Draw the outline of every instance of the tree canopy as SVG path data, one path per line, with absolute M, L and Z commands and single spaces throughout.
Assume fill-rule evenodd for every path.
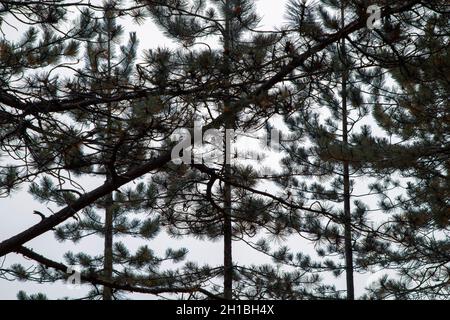
M 30 222 L 29 227 L 7 238 L 0 234 L 0 258 L 10 256 L 28 259 L 0 265 L 0 280 L 70 283 L 76 266 L 82 283 L 91 290 L 82 299 L 120 299 L 136 293 L 175 299 L 448 299 L 450 295 L 450 179 L 450 111 L 449 8 L 446 1 L 289 0 L 275 4 L 284 6 L 284 21 L 270 29 L 261 27 L 262 14 L 253 0 L 143 0 L 49 1 L 1 1 L 0 15 L 0 196 L 22 211 L 23 203 L 14 200 L 25 191 L 33 197 L 36 208 L 24 213 Z M 214 265 L 190 257 L 198 243 L 214 244 L 222 259 Z M 145 47 L 138 29 L 154 27 L 165 37 L 166 45 Z M 41 292 L 30 294 L 18 287 L 18 300 L 47 300 L 44 284 Z M 54 240 L 43 248 L 28 242 L 51 232 Z M 59 259 L 50 252 L 56 244 L 68 249 Z M 363 287 L 360 278 L 374 273 L 378 278 Z M 15 221 L 14 215 L 3 209 L 0 221 Z M 93 244 L 94 254 L 81 244 Z M 373 6 L 379 10 L 374 22 Z

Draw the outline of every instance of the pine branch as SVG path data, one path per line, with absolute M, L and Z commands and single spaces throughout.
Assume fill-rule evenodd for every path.
M 81 274 L 80 279 L 93 285 L 100 285 L 119 290 L 138 293 L 158 295 L 165 293 L 191 293 L 198 292 L 203 294 L 212 299 L 221 300 L 222 298 L 206 290 L 199 287 L 173 288 L 161 288 L 163 287 L 152 288 L 135 286 L 127 284 L 117 283 L 113 281 L 108 281 L 94 275 Z M 45 266 L 60 271 L 65 274 L 67 274 L 68 266 L 58 262 L 49 259 L 25 247 L 22 246 L 14 251 Z
M 84 208 L 90 205 L 96 201 L 124 185 L 138 178 L 147 173 L 163 166 L 170 161 L 171 157 L 170 153 L 167 153 L 148 162 L 144 165 L 131 170 L 123 175 L 119 176 L 113 181 L 109 181 L 74 201 L 71 205 L 64 208 L 43 220 L 39 223 L 20 233 L 0 243 L 0 257 L 15 250 L 19 246 L 50 230 L 71 217 Z

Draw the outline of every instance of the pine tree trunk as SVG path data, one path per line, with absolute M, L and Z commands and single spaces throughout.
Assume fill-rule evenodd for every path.
M 231 207 L 231 186 L 226 183 L 224 195 L 225 199 L 224 222 L 224 226 L 223 230 L 224 234 L 224 298 L 231 300 L 232 298 L 232 282 L 233 272 L 232 249 L 232 230 Z M 225 177 L 229 178 L 230 174 L 230 167 L 227 163 L 225 170 Z
M 349 161 L 343 161 L 343 174 L 344 206 L 344 217 L 345 221 L 344 225 L 345 251 L 346 276 L 347 296 L 347 300 L 354 300 L 353 252 L 352 239 L 351 217 L 350 196 L 350 184 Z M 347 96 L 348 68 L 346 58 L 346 47 L 345 39 L 342 39 L 341 51 L 343 60 L 342 85 L 342 131 L 343 133 L 342 138 L 344 147 L 348 147 L 348 119 Z M 345 25 L 345 6 L 343 2 L 341 9 L 341 17 L 342 29 Z
M 112 251 L 113 243 L 113 212 L 112 208 L 113 200 L 113 195 L 111 194 L 107 196 L 105 211 L 105 224 L 104 247 L 104 276 L 107 281 L 112 280 L 113 270 L 113 249 Z M 112 289 L 105 286 L 103 289 L 103 300 L 112 300 Z
M 224 215 L 223 219 L 224 247 L 224 298 L 230 300 L 233 298 L 233 292 L 232 288 L 233 282 L 233 272 L 232 249 L 232 220 L 231 216 L 232 212 L 232 189 L 230 183 L 225 183 L 224 188 Z M 230 142 L 226 133 L 226 129 L 233 129 L 232 117 L 230 115 L 231 112 L 229 100 L 224 100 L 224 112 L 228 113 L 225 124 L 225 152 L 224 173 L 226 181 L 231 175 L 231 166 L 230 161 L 231 147 Z M 228 56 L 231 50 L 230 19 L 228 15 L 230 11 L 230 4 L 228 0 L 226 2 L 226 7 L 224 47 L 225 56 L 224 57 L 226 71 L 224 76 L 228 77 L 229 69 L 229 60 Z M 224 96 L 228 96 L 226 92 Z
M 105 213 L 104 246 L 104 276 L 107 281 L 111 281 L 113 274 L 113 208 L 112 208 L 114 201 L 113 192 L 106 197 Z M 111 123 L 112 107 L 110 103 L 108 103 L 107 135 L 106 139 L 107 143 L 106 149 L 110 147 L 112 143 L 111 131 L 112 129 Z M 108 30 L 107 55 L 108 53 L 108 80 L 111 80 L 111 39 L 110 30 Z M 113 297 L 111 288 L 104 286 L 103 291 L 103 300 L 112 300 Z M 113 177 L 113 173 L 110 168 L 106 167 L 106 177 L 107 181 L 111 181 Z M 107 89 L 108 93 L 111 94 L 111 90 Z

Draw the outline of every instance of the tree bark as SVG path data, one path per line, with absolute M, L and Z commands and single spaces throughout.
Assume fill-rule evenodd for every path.
M 112 193 L 107 196 L 105 211 L 104 246 L 104 276 L 107 281 L 112 281 L 113 273 L 113 207 L 112 209 L 113 201 L 113 195 Z M 103 300 L 112 300 L 113 296 L 111 287 L 104 286 L 103 291 Z
M 350 189 L 350 183 L 349 162 L 346 160 L 343 161 L 343 179 L 344 213 L 344 221 L 345 219 L 344 227 L 345 255 L 346 275 L 347 297 L 348 300 L 354 300 L 354 288 L 353 251 L 352 238 L 351 215 L 350 196 L 351 198 Z M 341 41 L 341 49 L 343 69 L 342 74 L 342 137 L 343 143 L 345 150 L 348 146 L 348 118 L 347 95 L 348 69 L 346 51 L 345 37 Z M 345 1 L 343 1 L 341 5 L 341 19 L 342 29 L 345 25 Z
M 231 216 L 232 212 L 232 187 L 229 183 L 225 182 L 224 189 L 224 213 L 223 222 L 224 244 L 224 298 L 230 301 L 233 297 L 233 291 L 232 287 L 233 283 L 233 271 L 232 248 L 232 220 Z M 223 112 L 226 114 L 225 121 L 225 144 L 224 149 L 225 153 L 224 166 L 224 171 L 225 179 L 228 179 L 231 175 L 231 166 L 230 162 L 231 158 L 231 138 L 227 134 L 227 129 L 233 129 L 232 109 L 228 98 L 224 102 L 224 108 Z M 229 15 L 230 9 L 230 1 L 226 0 L 225 34 L 224 37 L 224 47 L 225 75 L 226 81 L 228 81 L 230 64 L 229 57 L 231 50 L 232 41 L 230 31 L 230 19 Z M 224 94 L 227 98 L 228 91 Z
M 104 276 L 107 281 L 112 281 L 113 271 L 113 218 L 114 212 L 113 208 L 114 202 L 114 196 L 112 192 L 106 196 L 105 203 L 105 214 L 104 237 Z M 107 105 L 108 109 L 107 120 L 107 132 L 106 139 L 107 143 L 106 150 L 109 150 L 112 146 L 114 142 L 112 132 L 112 119 L 113 105 L 109 102 Z M 105 166 L 106 177 L 106 181 L 113 180 L 114 174 L 114 163 L 112 163 L 113 155 L 108 152 L 105 155 L 105 159 L 108 159 L 109 165 Z M 108 60 L 107 58 L 108 66 L 108 77 L 107 82 L 111 81 L 111 61 L 112 57 L 111 46 L 111 34 L 108 28 L 108 37 L 107 48 Z M 112 300 L 113 297 L 112 288 L 105 286 L 103 288 L 103 300 Z M 107 89 L 107 95 L 111 97 L 111 89 Z

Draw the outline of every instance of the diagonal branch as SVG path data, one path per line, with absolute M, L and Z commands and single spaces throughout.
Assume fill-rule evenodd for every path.
M 166 153 L 141 166 L 133 169 L 111 181 L 104 182 L 104 184 L 79 198 L 71 204 L 62 209 L 56 213 L 44 219 L 39 223 L 0 243 L 0 257 L 15 250 L 16 248 L 29 241 L 50 230 L 74 215 L 84 208 L 90 205 L 100 198 L 107 195 L 115 190 L 128 183 L 156 169 L 160 168 L 170 161 L 170 153 Z

